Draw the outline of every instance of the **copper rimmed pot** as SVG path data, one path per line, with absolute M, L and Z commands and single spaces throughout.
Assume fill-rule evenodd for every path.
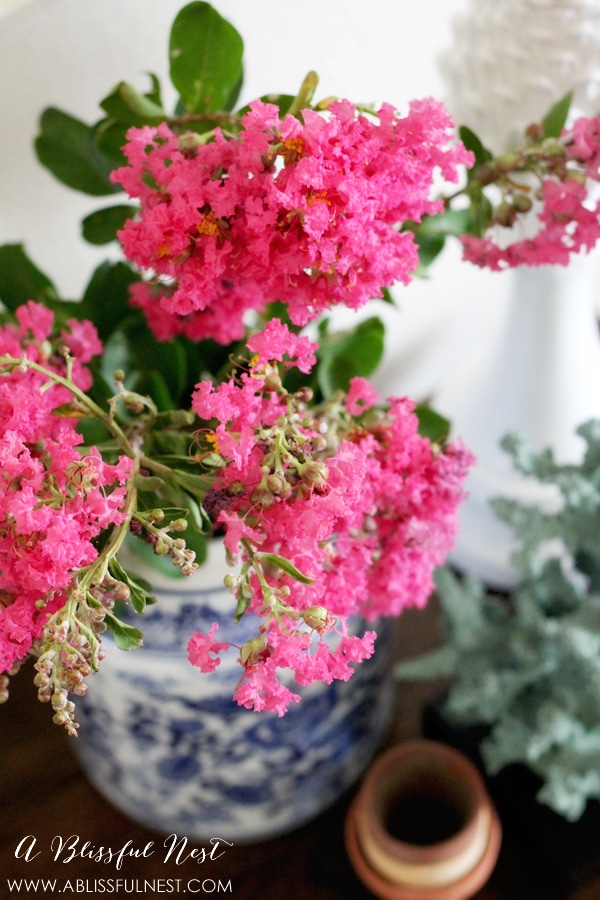
M 477 769 L 462 753 L 444 744 L 427 740 L 416 740 L 397 745 L 380 757 L 366 775 L 347 816 L 345 834 L 348 855 L 358 876 L 374 895 L 385 900 L 466 900 L 475 894 L 489 878 L 497 861 L 501 840 L 501 828 L 497 813 Z

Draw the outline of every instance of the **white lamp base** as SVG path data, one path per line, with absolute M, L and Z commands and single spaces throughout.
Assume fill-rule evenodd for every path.
M 509 560 L 514 546 L 510 529 L 497 519 L 489 501 L 499 495 L 525 504 L 547 508 L 557 496 L 548 487 L 513 471 L 511 458 L 500 447 L 500 441 L 508 432 L 521 432 L 536 451 L 551 447 L 559 463 L 580 461 L 584 445 L 575 429 L 586 420 L 600 416 L 600 341 L 596 316 L 597 261 L 594 255 L 575 260 L 570 267 L 548 266 L 515 270 L 510 309 L 493 350 L 475 369 L 449 380 L 434 399 L 433 406 L 452 421 L 452 433 L 459 436 L 478 458 L 467 484 L 469 495 L 461 511 L 461 528 L 452 560 L 458 567 L 477 575 L 494 587 L 512 587 L 517 576 Z

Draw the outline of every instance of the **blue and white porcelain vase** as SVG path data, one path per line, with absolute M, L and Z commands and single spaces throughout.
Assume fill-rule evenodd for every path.
M 187 661 L 186 646 L 192 632 L 208 629 L 213 621 L 219 622 L 219 639 L 239 645 L 256 633 L 251 621 L 234 624 L 231 594 L 223 587 L 224 553 L 219 546 L 194 577 L 173 579 L 152 571 L 151 578 L 157 601 L 136 624 L 144 633 L 144 647 L 132 652 L 119 651 L 109 639 L 105 641 L 108 652 L 99 672 L 90 681 L 87 694 L 78 701 L 79 738 L 75 750 L 90 781 L 115 807 L 144 826 L 165 833 L 176 833 L 200 841 L 216 837 L 233 842 L 254 842 L 289 832 L 320 814 L 361 776 L 381 742 L 391 719 L 392 679 L 390 675 L 391 629 L 380 629 L 375 656 L 358 666 L 350 681 L 293 688 L 303 697 L 282 718 L 273 713 L 258 713 L 239 707 L 231 698 L 241 672 L 234 653 L 226 654 L 214 673 L 202 674 Z

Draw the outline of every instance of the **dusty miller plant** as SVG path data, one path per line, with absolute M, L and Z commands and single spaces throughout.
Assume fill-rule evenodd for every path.
M 544 782 L 536 798 L 570 821 L 580 819 L 589 798 L 600 799 L 600 420 L 589 421 L 577 430 L 587 445 L 581 464 L 559 465 L 549 450 L 535 454 L 523 439 L 511 434 L 503 443 L 518 470 L 554 487 L 558 497 L 552 513 L 503 499 L 493 502 L 497 515 L 514 529 L 518 548 L 513 558 L 520 580 L 509 598 L 487 593 L 485 585 L 472 576 L 461 579 L 446 567 L 438 572 L 437 585 L 442 607 L 446 641 L 438 650 L 400 666 L 401 678 L 416 678 L 455 675 L 443 711 L 449 721 L 458 726 L 483 725 L 490 727 L 479 748 L 488 774 L 493 775 L 511 763 L 523 763 Z

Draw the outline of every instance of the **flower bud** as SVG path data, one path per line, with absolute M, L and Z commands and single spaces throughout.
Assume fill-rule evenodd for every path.
M 188 524 L 187 520 L 184 518 L 179 518 L 170 523 L 169 529 L 170 531 L 179 532 L 183 532 L 187 530 Z
M 327 609 L 322 606 L 315 605 L 302 612 L 302 617 L 307 626 L 320 632 L 327 629 L 329 627 L 330 619 L 330 615 Z
M 195 421 L 195 417 L 194 413 L 188 410 L 173 410 L 168 413 L 170 423 L 178 427 L 183 427 L 192 425 Z
M 90 615 L 91 621 L 95 625 L 99 624 L 103 622 L 106 614 L 106 610 L 102 607 L 97 607 L 92 610 Z
M 265 649 L 265 644 L 263 638 L 259 637 L 255 637 L 246 641 L 240 648 L 240 661 L 244 666 L 257 664 L 261 655 Z
M 142 401 L 134 394 L 127 393 L 122 395 L 122 399 L 125 405 L 134 415 L 141 414 L 144 409 L 144 405 Z
M 197 133 L 188 131 L 178 136 L 178 148 L 186 157 L 191 158 L 195 155 L 198 148 L 202 143 L 202 137 Z
M 131 591 L 129 587 L 126 583 L 122 582 L 117 582 L 114 589 L 114 599 L 119 602 L 127 602 L 130 597 Z
M 267 375 L 264 380 L 264 385 L 267 391 L 278 392 L 282 386 L 281 379 L 278 372 L 274 370 Z
M 490 163 L 486 162 L 478 165 L 476 172 L 477 181 L 484 186 L 493 183 L 496 178 L 496 171 Z
M 301 501 L 308 500 L 310 499 L 312 493 L 311 488 L 308 484 L 304 482 L 300 482 L 294 489 L 294 493 L 297 499 Z
M 54 692 L 52 696 L 52 705 L 55 710 L 59 710 L 64 709 L 67 705 L 68 699 L 68 695 L 66 690 L 59 690 Z
M 322 485 L 326 482 L 328 475 L 328 471 L 327 467 L 324 463 L 314 460 L 312 460 L 299 467 L 299 473 L 304 482 L 309 484 Z
M 224 585 L 230 592 L 235 594 L 237 591 L 241 581 L 240 577 L 232 574 L 227 574 L 224 579 Z
M 254 488 L 250 496 L 251 503 L 259 504 L 266 508 L 272 505 L 274 501 L 274 495 L 265 484 L 261 483 Z
M 233 481 L 229 484 L 227 488 L 227 492 L 228 496 L 234 497 L 243 497 L 246 492 L 246 486 L 243 482 L 239 481 Z
M 519 161 L 518 155 L 514 153 L 509 152 L 499 155 L 495 161 L 495 167 L 497 172 L 502 174 L 512 171 L 517 165 Z
M 64 709 L 59 709 L 54 715 L 52 719 L 53 723 L 59 725 L 67 725 L 70 721 L 70 717 L 68 712 Z
M 544 132 L 543 126 L 539 123 L 535 122 L 527 126 L 525 133 L 526 138 L 532 143 L 537 143 L 543 138 Z
M 503 227 L 510 227 L 514 223 L 516 216 L 516 211 L 513 206 L 506 202 L 502 202 L 495 210 L 493 218 L 494 222 Z
M 328 445 L 327 438 L 323 436 L 319 436 L 312 439 L 311 444 L 313 453 L 319 453 L 323 452 L 327 449 Z
M 296 396 L 300 402 L 306 403 L 310 403 L 313 398 L 314 394 L 313 390 L 308 386 L 303 386 L 296 392 Z
M 289 486 L 281 476 L 276 474 L 269 474 L 266 479 L 266 486 L 274 495 L 281 495 L 286 488 L 286 486 L 289 490 Z
M 513 206 L 518 212 L 523 213 L 530 211 L 532 207 L 532 202 L 530 198 L 524 194 L 516 194 L 513 199 Z

